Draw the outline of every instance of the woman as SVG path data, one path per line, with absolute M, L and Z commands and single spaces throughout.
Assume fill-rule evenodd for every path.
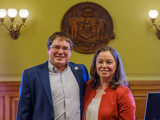
M 127 78 L 123 69 L 123 66 L 120 57 L 114 48 L 109 46 L 107 46 L 100 48 L 95 54 L 92 63 L 92 65 L 90 70 L 90 74 L 92 79 L 90 80 L 86 83 L 86 87 L 84 99 L 84 109 L 82 119 L 85 120 L 135 120 L 135 110 L 136 108 L 134 99 L 132 94 L 129 88 L 128 87 Z

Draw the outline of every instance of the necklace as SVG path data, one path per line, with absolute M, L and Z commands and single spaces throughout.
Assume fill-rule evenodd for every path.
M 104 89 L 102 87 L 98 87 L 100 89 Z
M 97 88 L 103 90 L 107 88 L 105 87 L 106 88 L 99 87 Z
M 105 90 L 107 88 L 108 84 L 103 84 L 102 86 L 102 84 L 98 86 L 98 89 L 103 90 Z

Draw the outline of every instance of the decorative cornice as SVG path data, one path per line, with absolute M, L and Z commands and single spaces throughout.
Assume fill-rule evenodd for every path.
M 126 73 L 127 77 L 160 77 L 160 73 Z M 22 77 L 22 74 L 18 73 L 14 74 L 16 73 L 12 73 L 2 74 L 0 72 L 0 77 Z
M 160 73 L 126 73 L 127 77 L 160 77 Z
M 8 73 L 10 74 L 0 74 L 0 77 L 22 77 L 22 74 L 16 73 L 18 74 L 12 73 Z

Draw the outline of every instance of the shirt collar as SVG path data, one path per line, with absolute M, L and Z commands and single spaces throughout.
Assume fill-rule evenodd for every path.
M 55 73 L 60 72 L 58 69 L 51 64 L 50 60 L 48 60 L 48 64 L 49 72 L 54 72 Z M 69 61 L 68 60 L 67 66 L 64 71 L 66 71 L 68 69 L 69 65 Z

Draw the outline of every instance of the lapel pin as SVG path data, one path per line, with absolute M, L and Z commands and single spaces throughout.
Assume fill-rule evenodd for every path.
M 78 67 L 76 65 L 75 70 L 78 70 Z

